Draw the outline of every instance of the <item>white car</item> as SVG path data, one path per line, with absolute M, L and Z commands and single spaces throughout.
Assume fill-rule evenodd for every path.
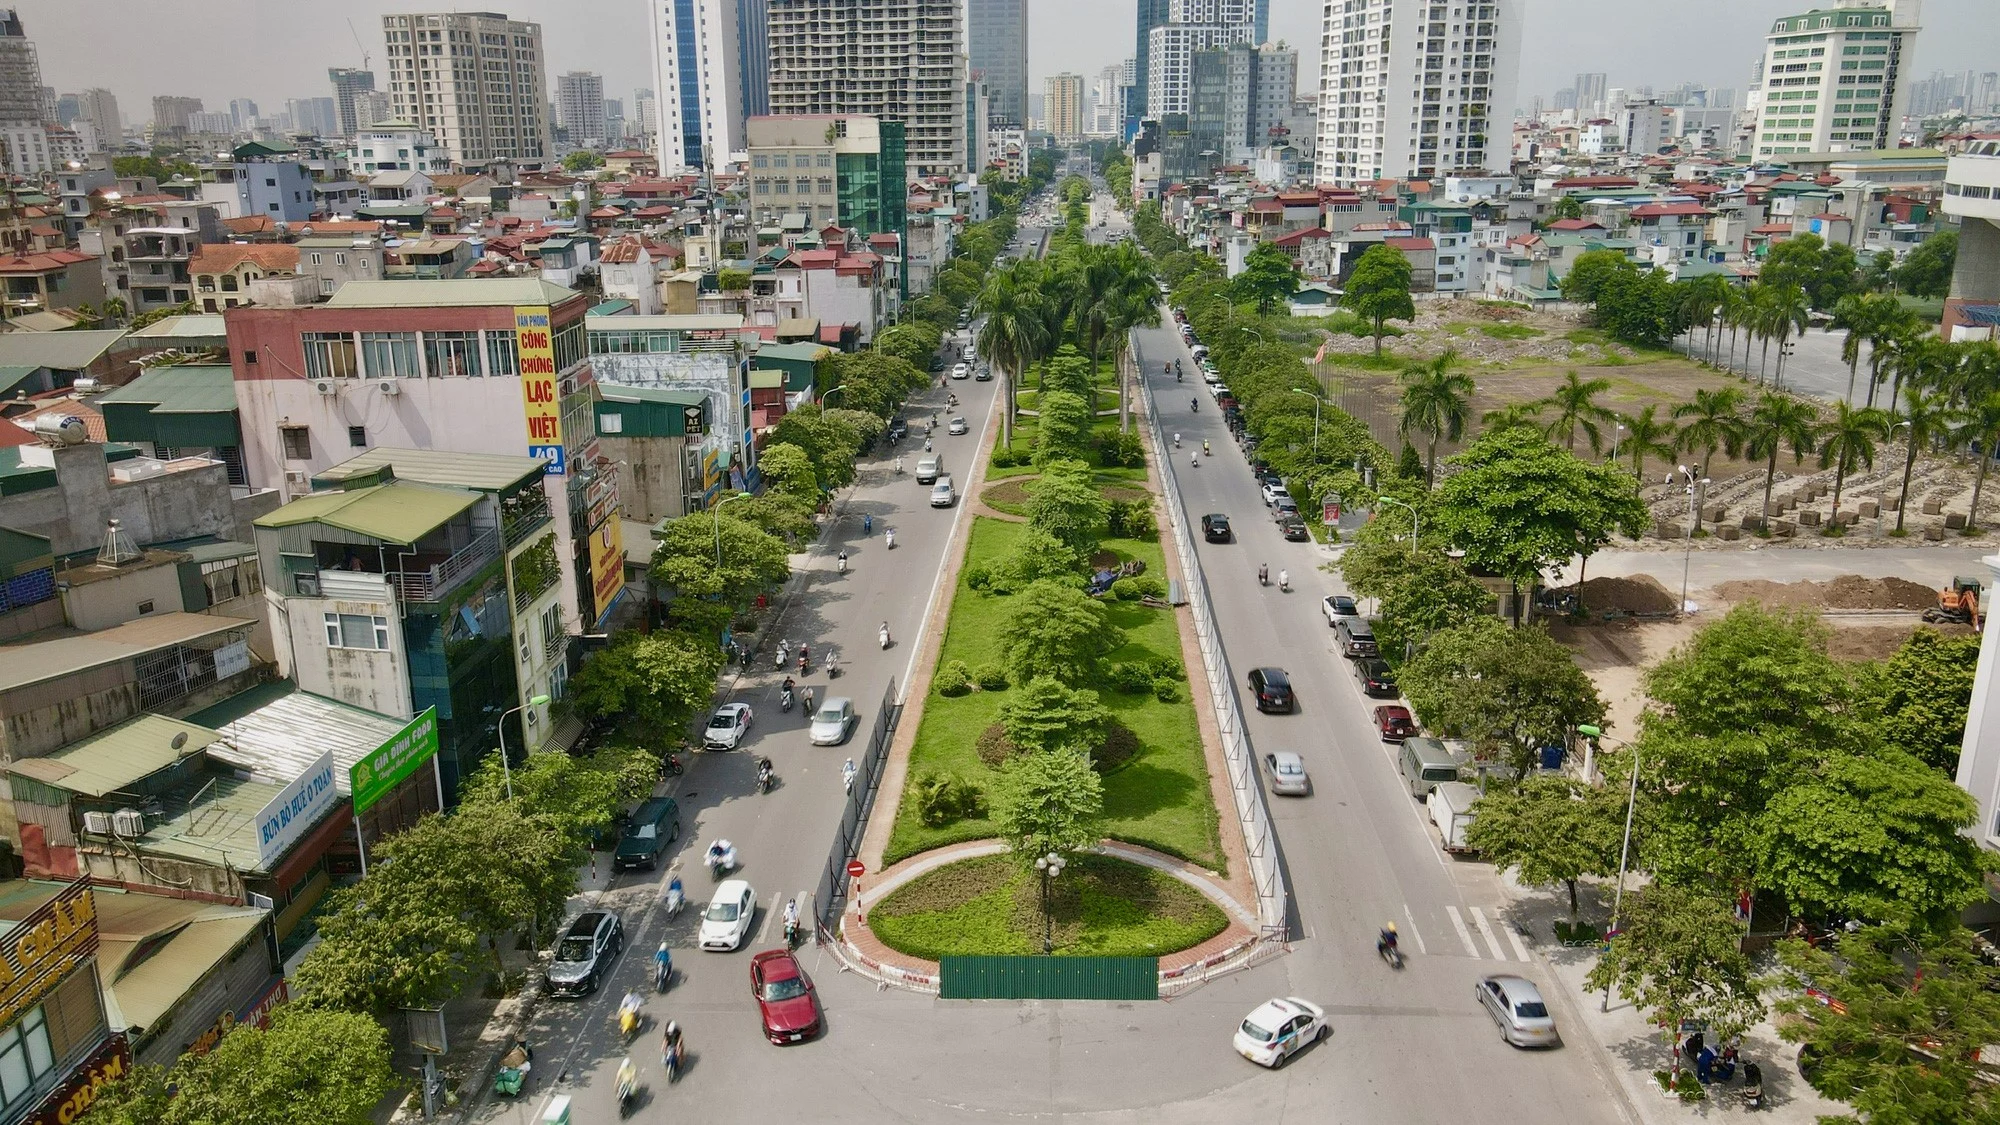
M 756 899 L 755 892 L 745 880 L 729 879 L 720 884 L 702 916 L 699 933 L 699 946 L 705 951 L 732 951 L 738 949 L 749 933 L 755 912 Z
M 1532 982 L 1518 976 L 1505 975 L 1484 978 L 1475 985 L 1476 998 L 1495 1021 L 1505 1041 L 1516 1047 L 1554 1045 L 1560 1042 L 1553 1019 L 1539 990 Z
M 951 378 L 955 380 L 963 380 L 969 378 L 971 373 L 969 364 L 966 362 L 957 362 L 951 370 Z
M 948 422 L 948 435 L 964 435 L 969 433 L 969 424 L 968 419 L 962 416 L 955 416 Z
M 810 742 L 814 745 L 836 745 L 846 741 L 854 726 L 856 715 L 853 699 L 846 697 L 832 697 L 825 700 L 813 717 L 809 731 Z
M 1264 754 L 1264 762 L 1271 791 L 1275 795 L 1293 795 L 1304 796 L 1310 793 L 1310 780 L 1301 756 L 1293 751 L 1278 751 Z
M 703 745 L 705 749 L 734 750 L 740 745 L 753 719 L 752 709 L 746 704 L 732 701 L 719 707 L 708 722 L 703 735 Z
M 1243 1021 L 1234 1035 L 1233 1044 L 1239 1054 L 1257 1064 L 1274 1069 L 1281 1066 L 1306 1045 L 1326 1038 L 1332 1031 L 1320 1006 L 1300 998 L 1273 998 L 1254 1010 Z
M 1279 497 L 1290 498 L 1289 492 L 1284 484 L 1273 481 L 1262 485 L 1262 500 L 1268 506 L 1275 504 Z

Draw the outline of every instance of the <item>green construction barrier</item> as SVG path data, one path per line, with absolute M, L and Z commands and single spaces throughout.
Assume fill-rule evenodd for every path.
M 985 956 L 945 956 L 940 963 L 940 998 L 953 999 L 1158 1000 L 1158 958 L 1149 957 Z

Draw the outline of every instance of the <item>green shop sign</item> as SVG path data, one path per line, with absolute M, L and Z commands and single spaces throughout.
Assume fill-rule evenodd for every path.
M 355 764 L 350 771 L 354 815 L 359 816 L 418 768 L 435 757 L 440 747 L 435 710 L 433 706 L 420 714 L 388 741 Z

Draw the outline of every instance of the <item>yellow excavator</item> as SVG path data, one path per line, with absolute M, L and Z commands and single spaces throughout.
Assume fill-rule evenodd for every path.
M 1980 612 L 1981 584 L 1977 578 L 1960 576 L 1954 578 L 1950 585 L 1939 591 L 1937 605 L 1923 612 L 1923 621 L 1934 623 L 1952 622 L 1971 625 L 1977 632 L 1982 629 L 1983 623 Z

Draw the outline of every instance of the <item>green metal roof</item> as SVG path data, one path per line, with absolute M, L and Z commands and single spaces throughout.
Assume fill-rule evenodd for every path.
M 52 542 L 49 538 L 0 526 L 0 579 L 11 579 L 25 573 L 53 567 Z
M 420 308 L 555 305 L 575 297 L 576 291 L 536 278 L 467 279 L 429 280 L 374 280 L 350 281 L 342 285 L 323 307 L 346 308 Z
M 467 490 L 398 482 L 341 492 L 315 493 L 293 501 L 254 521 L 257 527 L 279 528 L 308 523 L 319 523 L 397 544 L 412 544 L 477 503 L 481 494 Z
M 98 797 L 123 789 L 187 756 L 199 753 L 222 736 L 215 730 L 163 715 L 145 714 L 75 742 L 47 756 L 17 760 L 8 767 L 12 772 L 69 792 Z
M 834 349 L 818 343 L 765 343 L 755 352 L 755 358 L 803 361 L 812 362 L 834 353 Z
M 214 784 L 205 790 L 199 803 L 183 808 L 150 827 L 137 843 L 144 854 L 168 856 L 211 867 L 225 861 L 240 870 L 264 872 L 256 819 L 263 809 L 286 788 L 284 784 L 240 780 L 230 772 L 213 774 Z
M 136 338 L 156 339 L 221 338 L 227 336 L 223 314 L 186 314 L 168 317 L 131 331 L 129 335 Z M 342 247 L 351 245 L 351 239 L 343 238 L 337 240 Z
M 375 476 L 386 466 L 396 480 L 490 493 L 506 492 L 539 479 L 545 473 L 546 463 L 538 458 L 508 455 L 451 452 L 428 449 L 377 447 L 313 475 L 315 481 L 333 484 Z
M 599 388 L 603 400 L 607 402 L 654 403 L 683 406 L 704 404 L 707 396 L 702 392 L 661 388 L 637 387 L 600 383 Z
M 70 330 L 58 332 L 24 332 L 0 334 L 0 367 L 17 366 L 63 370 L 82 370 L 102 356 L 118 341 L 126 336 L 125 330 Z
M 635 305 L 630 299 L 616 298 L 600 303 L 589 310 L 586 316 L 615 316 L 628 313 Z
M 52 466 L 23 461 L 21 457 L 22 447 L 0 448 L 0 496 L 9 496 L 57 486 L 57 476 Z
M 121 403 L 152 404 L 154 411 L 162 413 L 233 413 L 237 408 L 232 370 L 228 364 L 185 364 L 150 368 L 132 382 L 108 391 L 96 400 L 97 405 Z
M 11 394 L 15 386 L 39 371 L 39 367 L 24 365 L 0 365 L 0 395 Z

